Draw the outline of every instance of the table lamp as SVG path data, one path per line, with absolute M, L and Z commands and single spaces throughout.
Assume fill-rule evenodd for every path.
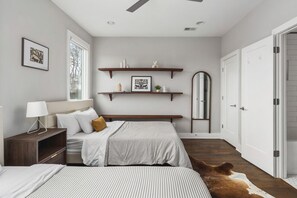
M 30 134 L 36 132 L 40 130 L 40 125 L 44 127 L 45 130 L 39 133 L 43 133 L 47 132 L 47 128 L 44 125 L 40 120 L 40 117 L 48 115 L 48 113 L 47 106 L 45 101 L 37 101 L 35 102 L 28 102 L 27 104 L 27 108 L 26 117 L 29 118 L 37 118 L 30 128 L 27 132 L 27 134 Z M 38 126 L 38 129 L 31 131 L 30 131 L 32 128 L 37 122 Z

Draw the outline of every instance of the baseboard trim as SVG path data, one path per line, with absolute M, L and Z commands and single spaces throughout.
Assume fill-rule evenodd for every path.
M 220 133 L 178 133 L 179 137 L 182 139 L 222 139 Z

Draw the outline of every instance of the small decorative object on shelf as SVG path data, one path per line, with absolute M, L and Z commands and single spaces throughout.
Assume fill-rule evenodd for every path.
M 163 86 L 162 89 L 163 92 L 167 92 L 167 90 L 166 86 Z
M 158 63 L 158 61 L 154 61 L 152 67 L 153 68 L 159 68 Z
M 116 88 L 116 92 L 122 92 L 122 86 L 120 82 L 119 84 L 117 84 Z
M 161 88 L 161 86 L 160 85 L 156 85 L 155 88 L 156 92 L 160 92 Z
M 124 59 L 123 62 L 123 68 L 126 68 L 126 59 Z
M 129 68 L 128 64 L 127 63 L 126 59 L 125 58 L 122 62 L 122 68 Z

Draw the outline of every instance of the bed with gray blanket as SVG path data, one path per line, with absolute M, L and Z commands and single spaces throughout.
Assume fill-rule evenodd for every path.
M 74 144 L 78 145 L 79 142 L 81 146 L 76 147 L 78 152 L 80 152 L 83 163 L 89 166 L 125 165 L 137 165 L 142 164 L 146 165 L 161 164 L 168 164 L 177 167 L 181 167 L 192 168 L 191 163 L 183 144 L 176 132 L 173 126 L 170 122 L 133 122 L 115 121 L 107 124 L 108 127 L 101 132 L 89 134 L 78 133 L 68 138 L 68 152 L 73 152 Z

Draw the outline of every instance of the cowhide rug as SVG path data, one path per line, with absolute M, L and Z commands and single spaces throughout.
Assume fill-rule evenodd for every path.
M 233 165 L 230 163 L 224 163 L 218 166 L 209 165 L 204 162 L 195 159 L 190 156 L 194 170 L 198 172 L 203 180 L 206 184 L 213 198 L 273 198 L 272 196 L 258 188 L 250 182 L 247 178 L 245 174 L 241 173 L 234 172 L 232 171 Z

